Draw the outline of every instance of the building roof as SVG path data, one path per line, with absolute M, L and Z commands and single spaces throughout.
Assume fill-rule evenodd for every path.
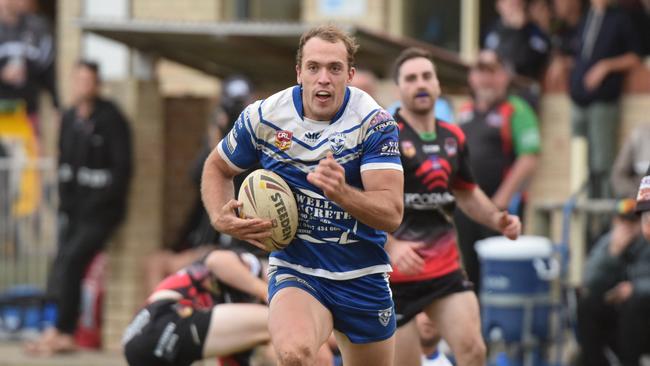
M 82 18 L 77 21 L 82 29 L 125 44 L 133 48 L 180 63 L 218 77 L 224 77 L 235 73 L 248 75 L 256 84 L 273 83 L 295 83 L 295 53 L 300 35 L 312 25 L 301 23 L 255 22 L 195 22 L 140 20 L 131 19 L 119 20 Z M 456 90 L 465 88 L 467 67 L 456 54 L 433 45 L 406 38 L 399 38 L 358 26 L 342 26 L 346 31 L 355 36 L 360 46 L 356 60 L 357 65 L 373 71 L 382 77 L 390 77 L 392 62 L 403 49 L 412 46 L 426 48 L 432 52 L 440 80 L 446 89 Z

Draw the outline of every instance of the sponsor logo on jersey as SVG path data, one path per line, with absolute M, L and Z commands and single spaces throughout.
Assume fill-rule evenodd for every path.
M 351 215 L 330 201 L 323 197 L 322 199 L 318 198 L 313 195 L 307 195 L 300 192 L 295 192 L 296 203 L 300 206 L 300 213 L 304 212 L 309 218 L 335 220 L 347 220 L 352 218 Z
M 321 132 L 306 132 L 304 136 L 305 140 L 306 140 L 309 142 L 316 142 L 321 136 Z
M 173 322 L 169 322 L 165 327 L 158 341 L 153 353 L 157 357 L 161 358 L 165 355 L 172 355 L 175 346 L 178 340 L 178 335 L 174 333 L 176 326 Z
M 382 110 L 375 114 L 375 116 L 371 119 L 370 123 L 370 127 L 371 127 L 385 123 L 385 122 L 394 121 L 393 116 L 385 110 Z
M 392 127 L 398 126 L 397 122 L 390 120 L 391 121 L 386 121 L 375 125 L 370 128 L 369 131 L 376 132 L 381 132 L 388 127 L 394 126 Z M 391 130 L 386 131 L 390 133 Z
M 381 310 L 378 311 L 378 318 L 381 325 L 385 327 L 388 326 L 389 323 L 392 316 L 392 308 L 393 307 Z
M 148 309 L 142 309 L 130 324 L 127 328 L 123 336 L 122 341 L 122 345 L 124 345 L 130 341 L 133 337 L 141 333 L 142 329 L 150 322 L 151 315 Z
M 397 126 L 397 124 L 394 120 L 393 116 L 385 110 L 382 110 L 377 113 L 373 117 L 369 123 L 369 131 L 380 132 L 386 128 L 392 126 Z
M 412 141 L 405 140 L 401 142 L 402 154 L 404 156 L 408 158 L 413 158 L 416 154 L 416 149 Z
M 497 128 L 501 127 L 503 123 L 503 117 L 501 114 L 494 112 L 488 114 L 486 118 L 486 122 L 489 126 Z
M 445 151 L 448 157 L 452 157 L 456 155 L 457 153 L 457 143 L 456 139 L 450 137 L 445 139 L 444 146 Z
M 443 206 L 447 205 L 455 201 L 454 196 L 448 192 L 442 193 L 405 193 L 405 200 L 404 204 L 406 208 L 421 209 L 432 209 Z
M 426 145 L 422 145 L 422 151 L 426 154 L 434 154 L 439 152 L 440 150 L 440 149 L 439 145 L 435 144 L 424 144 Z
M 276 132 L 275 145 L 277 148 L 283 151 L 288 150 L 291 146 L 293 133 L 290 131 L 281 130 Z
M 447 189 L 448 185 L 449 176 L 451 173 L 451 167 L 449 163 L 446 159 L 434 155 L 431 156 L 418 167 L 415 173 L 416 177 L 420 179 L 423 185 L 429 190 L 433 190 L 437 188 L 443 189 Z
M 244 129 L 244 126 L 243 117 L 239 117 L 241 118 L 238 118 L 235 124 L 235 129 L 232 130 L 240 130 Z
M 330 148 L 332 152 L 336 155 L 342 152 L 345 146 L 345 135 L 341 132 L 337 132 L 333 134 L 328 138 L 328 139 L 330 143 Z
M 399 146 L 397 141 L 388 141 L 381 146 L 380 151 L 380 155 L 385 156 L 398 156 L 400 155 Z

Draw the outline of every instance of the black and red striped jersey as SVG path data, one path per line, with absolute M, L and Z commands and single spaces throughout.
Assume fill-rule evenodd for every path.
M 404 217 L 401 225 L 392 235 L 398 239 L 412 241 L 423 241 L 430 245 L 417 251 L 426 261 L 424 272 L 414 276 L 404 276 L 395 267 L 390 279 L 395 282 L 415 281 L 437 277 L 460 268 L 452 219 L 455 203 L 452 189 L 473 189 L 476 185 L 468 164 L 468 153 L 465 141 L 465 135 L 459 127 L 439 120 L 436 121 L 435 133 L 430 136 L 422 136 L 411 127 L 397 111 L 395 115 L 400 131 L 400 149 L 402 164 L 404 171 Z

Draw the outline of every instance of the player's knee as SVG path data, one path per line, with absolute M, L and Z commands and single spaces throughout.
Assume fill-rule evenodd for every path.
M 460 345 L 460 354 L 466 355 L 465 357 L 470 363 L 468 364 L 483 364 L 486 359 L 486 355 L 487 351 L 486 346 L 484 342 L 481 337 L 474 337 L 464 340 Z
M 294 343 L 281 346 L 275 345 L 278 359 L 278 364 L 284 366 L 304 366 L 313 365 L 315 361 L 315 351 L 305 344 L 300 344 Z
M 468 364 L 473 365 L 484 364 L 486 357 L 487 350 L 481 335 L 471 337 L 467 336 L 451 345 L 454 353 L 460 359 L 464 361 L 462 364 Z

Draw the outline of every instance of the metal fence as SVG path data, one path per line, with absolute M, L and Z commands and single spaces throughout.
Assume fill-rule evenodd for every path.
M 29 285 L 45 290 L 50 265 L 56 250 L 57 222 L 57 189 L 56 164 L 52 158 L 30 159 L 22 159 L 14 157 L 0 157 L 0 293 L 11 287 L 18 285 Z

